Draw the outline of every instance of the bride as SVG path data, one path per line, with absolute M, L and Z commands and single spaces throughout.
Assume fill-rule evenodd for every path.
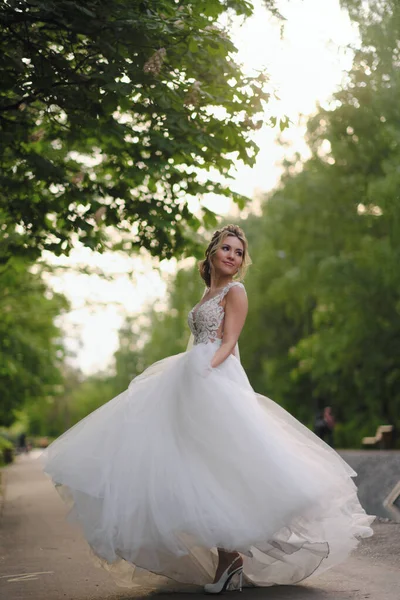
M 371 523 L 375 517 L 368 516 L 360 505 L 352 478 L 357 475 L 338 454 L 274 402 L 253 390 L 240 363 L 237 343 L 246 318 L 248 303 L 242 278 L 249 261 L 247 240 L 240 227 L 229 225 L 215 232 L 200 265 L 200 274 L 207 286 L 203 298 L 189 313 L 188 320 L 194 343 L 187 352 L 164 359 L 152 365 L 130 383 L 128 389 L 86 417 L 51 444 L 44 454 L 44 468 L 71 507 L 71 517 L 77 520 L 98 562 L 110 571 L 123 586 L 170 581 L 203 585 L 207 593 L 218 593 L 232 586 L 241 589 L 242 583 L 260 586 L 297 583 L 343 561 L 361 538 L 372 535 Z

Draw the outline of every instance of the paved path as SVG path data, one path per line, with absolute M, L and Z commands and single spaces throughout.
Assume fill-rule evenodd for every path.
M 386 451 L 384 450 L 343 450 L 339 453 L 349 465 L 356 471 L 358 475 L 355 482 L 358 487 L 360 501 L 362 505 L 368 513 L 378 515 L 391 520 L 400 522 L 400 506 L 397 499 L 395 504 L 385 504 L 388 497 L 392 496 L 392 503 L 396 498 L 396 494 L 395 490 L 399 488 L 400 480 L 400 450 L 394 450 Z
M 93 566 L 88 555 L 87 547 L 78 530 L 65 522 L 65 508 L 48 479 L 41 473 L 38 462 L 31 457 L 21 457 L 14 465 L 5 469 L 3 473 L 6 479 L 6 496 L 0 523 L 0 600 L 123 600 L 163 594 L 173 600 L 189 600 L 194 596 L 186 592 L 175 593 L 171 590 L 138 589 L 134 591 L 118 588 L 104 571 Z M 301 585 L 267 588 L 245 589 L 239 600 L 400 600 L 400 524 L 378 523 L 375 527 L 376 535 L 363 543 L 359 550 L 345 564 Z M 238 593 L 231 592 L 229 598 L 238 598 Z

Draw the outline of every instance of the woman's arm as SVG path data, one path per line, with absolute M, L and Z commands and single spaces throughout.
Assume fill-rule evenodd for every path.
M 213 368 L 217 367 L 224 362 L 234 349 L 238 340 L 246 319 L 248 308 L 248 303 L 246 294 L 244 290 L 241 286 L 234 286 L 229 291 L 226 297 L 224 331 L 221 345 L 214 355 L 210 365 Z

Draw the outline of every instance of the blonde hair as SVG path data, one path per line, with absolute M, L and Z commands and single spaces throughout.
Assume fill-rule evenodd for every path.
M 248 243 L 245 235 L 242 229 L 238 226 L 231 224 L 215 231 L 209 244 L 205 252 L 205 259 L 199 262 L 199 271 L 200 275 L 209 288 L 211 284 L 211 272 L 212 258 L 216 253 L 218 249 L 222 246 L 225 239 L 230 236 L 234 236 L 242 242 L 243 246 L 243 259 L 235 280 L 242 280 L 244 277 L 248 267 L 252 263 L 248 251 Z

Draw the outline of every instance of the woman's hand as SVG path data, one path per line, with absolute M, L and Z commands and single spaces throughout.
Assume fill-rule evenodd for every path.
M 201 376 L 204 378 L 206 378 L 210 376 L 210 375 L 214 370 L 210 363 L 209 363 L 201 369 Z

